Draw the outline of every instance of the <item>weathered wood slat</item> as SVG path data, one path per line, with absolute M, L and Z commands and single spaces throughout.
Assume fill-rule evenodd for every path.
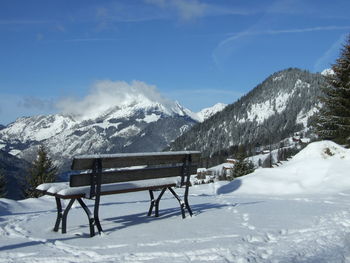
M 179 166 L 173 167 L 166 167 L 152 168 L 134 169 L 122 170 L 106 172 L 106 171 L 101 174 L 101 184 L 117 183 L 122 182 L 134 181 L 152 179 L 172 177 L 181 176 L 183 167 Z M 91 179 L 92 173 L 85 174 L 76 174 L 70 176 L 70 186 L 73 187 L 83 186 L 87 186 L 91 185 Z M 196 173 L 197 166 L 191 166 L 190 171 L 191 175 Z
M 165 184 L 167 185 L 163 185 L 148 187 L 142 187 L 129 189 L 115 190 L 109 191 L 105 191 L 101 192 L 101 196 L 102 195 L 119 194 L 133 192 L 149 190 L 156 190 L 165 188 L 172 187 L 176 186 L 176 184 Z
M 71 195 L 64 195 L 56 194 L 53 196 L 55 196 L 62 199 L 73 199 L 84 198 L 86 197 L 85 194 Z
M 191 154 L 192 163 L 198 163 L 200 158 L 200 152 L 194 151 L 189 151 L 185 152 L 184 151 L 180 152 L 171 152 L 149 153 L 116 154 L 112 155 L 88 155 L 78 156 L 74 158 L 71 166 L 72 170 L 86 170 L 91 168 L 95 159 L 102 159 L 102 168 L 116 168 L 133 166 L 144 165 L 161 165 L 177 163 L 182 163 L 187 156 Z

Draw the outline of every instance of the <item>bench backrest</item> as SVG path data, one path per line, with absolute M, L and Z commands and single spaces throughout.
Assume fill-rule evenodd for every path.
M 70 186 L 73 187 L 114 183 L 141 180 L 162 178 L 180 176 L 182 177 L 181 183 L 188 181 L 184 178 L 196 173 L 200 157 L 200 152 L 194 151 L 181 151 L 179 152 L 167 152 L 145 153 L 140 153 L 91 155 L 84 155 L 75 157 L 71 166 L 72 170 L 89 170 L 84 173 L 71 175 L 70 180 Z

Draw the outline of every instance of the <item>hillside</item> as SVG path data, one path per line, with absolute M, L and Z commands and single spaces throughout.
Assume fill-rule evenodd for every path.
M 5 197 L 17 200 L 23 198 L 21 190 L 24 183 L 24 179 L 27 174 L 27 170 L 29 166 L 27 162 L 16 157 L 1 150 L 0 151 L 0 170 L 3 171 L 7 183 L 6 188 L 7 193 Z
M 183 220 L 176 200 L 167 191 L 162 199 L 159 218 L 147 217 L 149 198 L 147 192 L 139 192 L 110 196 L 101 197 L 100 218 L 104 234 L 90 239 L 87 218 L 81 208 L 73 206 L 69 214 L 66 234 L 57 233 L 52 231 L 56 216 L 55 199 L 49 196 L 40 198 L 17 201 L 6 199 L 0 199 L 0 262 L 32 263 L 60 263 L 83 262 L 87 263 L 108 262 L 238 262 L 246 263 L 251 262 L 267 263 L 276 262 L 293 262 L 334 263 L 349 262 L 350 258 L 350 214 L 348 205 L 350 201 L 350 187 L 348 177 L 350 151 L 330 142 L 317 142 L 309 145 L 290 161 L 277 169 L 261 168 L 253 174 L 245 176 L 231 182 L 220 182 L 190 187 L 189 201 L 195 216 Z M 323 169 L 321 176 L 317 176 L 324 166 L 330 169 Z
M 273 74 L 247 94 L 234 103 L 228 106 L 202 123 L 197 124 L 190 130 L 175 140 L 170 147 L 171 150 L 200 150 L 206 158 L 210 158 L 209 163 L 212 165 L 222 162 L 226 157 L 238 151 L 238 146 L 243 145 L 246 151 L 253 152 L 256 145 L 266 145 L 278 143 L 282 140 L 293 135 L 296 132 L 301 132 L 302 135 L 308 134 L 310 117 L 317 111 L 317 106 L 319 102 L 318 98 L 321 94 L 320 87 L 324 82 L 324 76 L 320 74 L 315 74 L 297 69 L 287 69 Z

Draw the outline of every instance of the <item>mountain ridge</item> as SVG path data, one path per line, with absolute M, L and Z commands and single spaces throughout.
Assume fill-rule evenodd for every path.
M 68 113 L 64 114 L 42 115 L 20 118 L 0 131 L 0 149 L 31 162 L 39 144 L 43 144 L 49 151 L 56 165 L 66 170 L 69 166 L 69 161 L 74 155 L 83 154 L 141 151 L 159 151 L 166 147 L 173 140 L 196 123 L 197 121 L 192 118 L 193 114 L 187 109 L 175 102 L 152 101 L 138 95 L 135 100 L 130 98 L 121 105 L 116 105 L 100 111 L 100 115 L 92 114 L 92 118 L 77 116 Z
M 300 131 L 306 134 L 309 132 L 309 125 L 310 117 L 314 115 L 319 105 L 318 98 L 321 94 L 320 86 L 324 85 L 325 77 L 318 73 L 311 73 L 307 71 L 294 68 L 290 68 L 272 74 L 248 93 L 216 114 L 202 123 L 197 124 L 189 131 L 182 136 L 178 137 L 169 147 L 170 150 L 197 150 L 201 151 L 204 159 L 213 159 L 205 161 L 210 165 L 214 165 L 224 161 L 229 156 L 237 152 L 239 147 L 243 147 L 245 152 L 253 152 L 257 144 L 264 145 L 271 143 L 278 143 L 282 140 Z

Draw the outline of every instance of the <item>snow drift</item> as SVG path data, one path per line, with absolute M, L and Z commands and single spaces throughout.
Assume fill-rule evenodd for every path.
M 350 184 L 349 175 L 343 171 L 350 171 L 350 150 L 344 148 L 330 141 L 321 141 L 312 143 L 296 155 L 293 159 L 279 167 L 275 168 L 261 168 L 250 174 L 235 180 L 228 184 L 222 186 L 218 188 L 217 193 L 220 194 L 231 192 L 242 194 L 258 194 L 273 195 L 296 194 L 313 194 L 317 193 L 321 194 L 338 193 L 344 190 L 350 189 Z

